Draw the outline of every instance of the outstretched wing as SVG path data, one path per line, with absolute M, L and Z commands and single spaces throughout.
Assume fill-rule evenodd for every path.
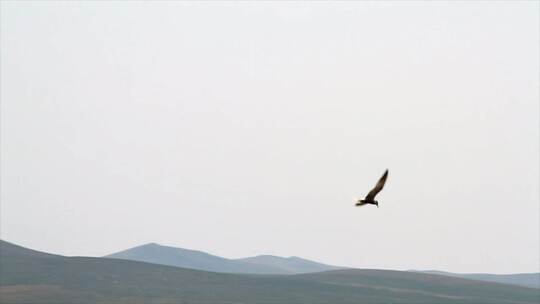
M 373 201 L 375 197 L 383 188 L 385 184 L 388 174 L 388 168 L 379 180 L 376 185 L 368 194 L 365 198 L 365 200 L 369 201 Z

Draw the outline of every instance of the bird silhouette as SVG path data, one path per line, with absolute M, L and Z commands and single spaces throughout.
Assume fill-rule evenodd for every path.
M 388 176 L 388 169 L 386 169 L 386 170 L 373 189 L 368 193 L 364 199 L 357 199 L 356 202 L 356 206 L 362 206 L 366 204 L 372 204 L 377 206 L 378 208 L 378 201 L 374 200 L 376 195 L 382 190 L 385 184 L 386 180 Z

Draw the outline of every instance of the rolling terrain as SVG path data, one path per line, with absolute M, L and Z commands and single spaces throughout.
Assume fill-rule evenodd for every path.
M 112 258 L 144 262 L 207 271 L 229 273 L 264 274 L 295 274 L 312 272 L 316 272 L 340 269 L 337 267 L 323 264 L 295 257 L 284 258 L 275 256 L 265 255 L 240 259 L 228 259 L 199 251 L 159 245 L 154 243 L 150 243 L 105 256 L 107 258 Z
M 474 273 L 464 274 L 431 270 L 429 271 L 421 271 L 424 273 L 428 273 L 456 277 L 465 278 L 467 279 L 484 281 L 515 285 L 520 286 L 536 288 L 540 289 L 540 273 L 530 273 L 508 274 L 496 274 Z
M 343 269 L 347 268 L 328 265 L 296 257 L 290 257 L 286 258 L 277 256 L 266 255 L 237 259 L 228 259 L 199 251 L 160 245 L 153 243 L 139 246 L 106 256 L 105 257 L 152 263 L 214 272 L 256 274 L 298 274 Z M 536 288 L 540 288 L 540 273 L 528 273 L 503 275 L 493 274 L 463 274 L 432 270 L 427 271 L 410 271 L 476 280 Z
M 81 257 L 67 257 L 34 251 L 0 240 L 0 302 L 4 304 L 27 303 L 216 303 L 404 303 L 501 303 L 539 303 L 540 291 L 536 289 L 429 274 L 397 271 L 358 269 L 348 269 L 293 275 L 257 275 L 217 273 L 117 259 Z

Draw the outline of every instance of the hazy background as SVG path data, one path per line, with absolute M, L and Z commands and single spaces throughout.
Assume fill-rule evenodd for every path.
M 59 254 L 100 256 L 148 242 L 201 250 L 231 258 L 258 254 L 295 255 L 333 264 L 366 268 L 416 269 L 503 273 L 539 271 L 539 68 L 539 2 L 482 1 L 469 3 L 423 2 L 260 3 L 240 2 L 91 2 L 1 1 L 1 238 L 31 248 Z M 354 208 L 352 198 L 365 195 L 387 167 L 391 170 L 387 185 L 379 197 L 380 207 Z

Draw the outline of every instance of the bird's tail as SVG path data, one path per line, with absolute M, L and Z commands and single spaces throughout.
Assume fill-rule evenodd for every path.
M 355 198 L 355 202 L 356 204 L 354 205 L 358 206 L 361 206 L 366 204 L 364 200 L 362 199 Z

